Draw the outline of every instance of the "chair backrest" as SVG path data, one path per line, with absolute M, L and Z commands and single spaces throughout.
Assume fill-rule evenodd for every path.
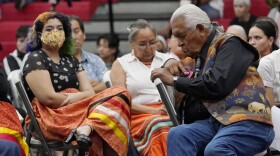
M 20 75 L 18 74 L 22 72 L 21 71 L 20 69 L 12 71 L 9 74 L 7 79 L 10 85 L 11 92 L 13 99 L 12 97 L 12 102 L 15 107 L 18 108 L 19 108 L 25 111 L 26 113 L 26 109 L 21 98 L 21 97 L 18 92 L 17 88 L 16 88 L 14 80 L 16 80 L 13 78 L 18 76 L 16 75 Z
M 28 129 L 26 139 L 27 144 L 30 146 L 30 143 L 32 135 L 33 130 L 35 127 L 35 130 L 42 145 L 45 151 L 47 151 L 50 156 L 51 154 L 51 152 L 44 137 L 42 132 L 36 119 L 32 109 L 32 105 L 29 99 L 23 84 L 22 79 L 22 73 L 21 71 L 15 73 L 12 78 L 12 81 L 15 85 L 21 98 L 26 109 L 27 113 L 30 117 L 31 121 L 31 123 Z
M 170 95 L 167 90 L 165 86 L 159 78 L 158 78 L 154 80 L 154 84 L 155 84 L 160 94 L 162 100 L 167 110 L 169 116 L 174 126 L 180 125 L 179 124 L 179 123 L 176 116 L 177 116 L 176 113 L 174 106 L 175 105 L 172 101 L 170 97 Z
M 111 70 L 108 70 L 108 72 L 107 70 L 103 76 L 103 84 L 104 82 L 107 87 L 108 88 L 112 87 L 111 79 L 110 76 Z

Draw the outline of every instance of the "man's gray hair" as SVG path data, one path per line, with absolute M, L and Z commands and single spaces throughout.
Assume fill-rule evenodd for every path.
M 233 3 L 235 5 L 244 5 L 249 8 L 251 7 L 251 1 L 249 0 L 234 0 Z
M 198 7 L 192 4 L 185 4 L 178 8 L 173 14 L 171 18 L 171 23 L 172 23 L 176 20 L 180 18 L 183 18 L 185 21 L 185 27 L 188 28 L 195 29 L 197 24 L 201 24 L 205 26 L 208 30 L 209 28 L 210 30 L 211 22 L 207 14 L 202 10 Z

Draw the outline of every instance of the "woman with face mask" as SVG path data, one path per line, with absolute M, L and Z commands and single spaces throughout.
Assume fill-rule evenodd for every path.
M 46 12 L 39 15 L 35 21 L 32 29 L 27 38 L 27 51 L 31 52 L 23 68 L 24 83 L 29 97 L 32 101 L 33 109 L 35 115 L 44 135 L 47 140 L 58 140 L 70 143 L 76 140 L 79 148 L 85 150 L 89 149 L 89 155 L 125 155 L 127 150 L 129 126 L 129 105 L 128 107 L 129 97 L 127 91 L 123 88 L 117 87 L 109 89 L 99 94 L 95 93 L 79 61 L 73 56 L 74 48 L 73 40 L 71 36 L 71 28 L 70 23 L 67 17 L 59 13 L 51 12 Z M 107 99 L 106 103 L 98 100 Z M 30 120 L 27 120 L 27 127 L 30 123 Z M 91 146 L 93 141 L 95 146 Z M 113 132 L 118 131 L 118 134 Z

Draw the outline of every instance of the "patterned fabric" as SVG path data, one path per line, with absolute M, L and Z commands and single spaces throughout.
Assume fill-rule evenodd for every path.
M 134 140 L 134 144 L 139 152 L 144 156 L 154 156 L 163 155 L 161 156 L 167 155 L 167 135 L 170 129 L 173 125 L 168 116 L 149 114 L 140 114 L 136 115 L 132 114 L 131 127 L 131 132 Z M 145 106 L 155 108 L 160 107 L 163 105 L 160 101 L 159 103 L 150 104 Z
M 0 121 L 0 139 L 3 139 L 11 141 L 15 143 L 19 146 L 21 150 L 22 156 L 28 156 L 29 148 L 26 142 L 24 141 L 23 136 L 23 130 L 21 126 L 21 124 L 19 120 L 15 109 L 11 104 L 6 102 L 0 101 L 0 112 L 1 116 Z
M 105 64 L 102 59 L 98 56 L 92 53 L 87 52 L 83 50 L 82 51 L 82 56 L 81 63 L 83 67 L 84 68 L 86 73 L 90 80 L 97 80 L 102 81 L 103 77 L 103 76 L 107 70 L 107 68 Z
M 34 70 L 48 70 L 51 78 L 52 84 L 56 92 L 62 91 L 63 90 L 67 88 L 74 88 L 78 89 L 79 87 L 79 83 L 76 74 L 77 73 L 83 70 L 82 66 L 76 58 L 72 56 L 67 56 L 61 57 L 60 61 L 58 64 L 53 62 L 47 55 L 44 51 L 40 50 L 38 51 L 32 52 L 28 57 L 27 61 L 26 61 L 23 69 L 23 73 L 24 77 L 30 72 Z M 26 82 L 24 80 L 25 84 L 26 89 L 27 87 L 27 92 L 30 100 L 34 98 L 34 96 L 32 92 Z
M 48 31 L 42 33 L 41 40 L 44 43 L 48 45 L 53 48 L 60 48 L 63 44 L 65 40 L 65 35 L 63 30 L 58 30 L 60 31 L 52 31 L 48 32 Z
M 130 123 L 130 106 L 128 105 L 130 102 L 130 97 L 128 93 L 124 88 L 118 87 L 114 87 L 108 89 L 93 96 L 67 106 L 61 107 L 57 109 L 50 108 L 44 105 L 40 104 L 37 98 L 32 101 L 33 109 L 35 116 L 44 135 L 47 140 L 57 140 L 64 141 L 67 137 L 72 129 L 76 128 L 83 125 L 89 125 L 93 128 L 93 132 L 90 136 L 93 143 L 94 143 L 90 150 L 90 155 L 103 155 L 102 139 L 108 143 L 108 145 L 118 153 L 118 155 L 123 156 L 127 154 L 128 146 L 128 142 Z M 98 103 L 94 107 L 89 106 L 99 100 L 108 97 L 112 97 L 104 102 Z M 67 89 L 62 92 L 74 93 L 78 91 L 75 89 Z M 30 123 L 30 118 L 27 116 L 26 121 L 28 127 Z
M 239 84 L 226 98 L 219 101 L 203 101 L 205 106 L 212 115 L 214 117 L 219 121 L 225 125 L 228 125 L 232 123 L 244 120 L 252 120 L 264 123 L 270 124 L 272 125 L 271 119 L 271 115 L 270 111 L 271 107 L 269 102 L 266 96 L 266 92 L 263 83 L 259 74 L 254 66 L 250 66 L 247 71 L 243 79 Z M 208 50 L 207 56 L 203 70 L 203 74 L 214 65 L 216 56 L 217 49 L 229 38 L 231 37 L 231 35 L 220 33 L 218 32 L 215 37 Z M 248 46 L 250 49 L 249 45 L 240 39 L 244 46 Z

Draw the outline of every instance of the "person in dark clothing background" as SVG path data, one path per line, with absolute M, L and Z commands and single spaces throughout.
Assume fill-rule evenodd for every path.
M 0 94 L 0 101 L 11 102 L 8 98 L 9 86 L 9 84 L 7 80 L 3 70 L 0 70 L 0 87 L 1 85 Z
M 17 29 L 16 36 L 16 48 L 13 52 L 6 56 L 3 60 L 3 64 L 6 76 L 7 76 L 11 73 L 10 72 L 15 70 L 20 69 L 23 64 L 23 59 L 26 53 L 25 51 L 26 45 L 25 39 L 26 39 L 28 32 L 30 28 L 30 26 L 26 25 L 22 25 Z
M 242 26 L 245 30 L 245 31 L 248 36 L 249 30 L 252 24 L 256 21 L 257 17 L 253 15 L 250 14 L 250 8 L 251 4 L 250 0 L 234 0 L 233 3 L 234 3 L 234 7 L 235 17 L 231 20 L 230 25 L 238 25 Z

